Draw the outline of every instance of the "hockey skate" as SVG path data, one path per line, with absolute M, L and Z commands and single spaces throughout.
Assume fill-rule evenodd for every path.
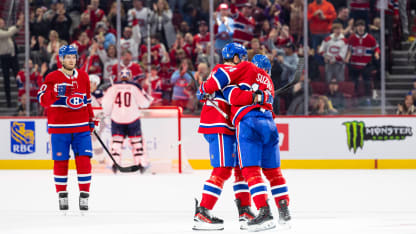
M 248 221 L 254 219 L 255 215 L 252 211 L 251 212 L 250 206 L 241 206 L 241 201 L 238 199 L 235 200 L 238 209 L 239 215 L 240 230 L 247 230 L 248 226 L 247 225 Z
M 280 208 L 278 208 L 279 216 L 279 224 L 286 224 L 287 222 L 291 220 L 291 218 L 288 207 L 287 202 L 287 200 L 283 199 L 279 201 L 279 204 Z
M 270 209 L 269 205 L 262 207 L 259 210 L 259 214 L 255 218 L 247 222 L 248 227 L 248 231 L 253 232 L 261 231 L 275 228 L 276 226 L 275 222 L 274 221 Z
M 87 192 L 80 192 L 79 203 L 79 207 L 81 211 L 88 211 L 89 207 L 88 208 L 88 203 L 89 193 Z
M 58 193 L 59 201 L 59 209 L 62 211 L 67 211 L 69 209 L 68 200 L 68 193 L 67 191 L 63 191 Z
M 114 174 L 117 174 L 118 169 L 116 165 L 114 163 L 112 166 L 112 170 Z
M 210 214 L 210 210 L 207 209 L 203 207 L 198 206 L 198 201 L 199 200 L 195 199 L 196 205 L 195 203 L 195 208 L 194 225 L 192 229 L 195 230 L 223 230 L 224 228 L 224 223 L 222 219 L 215 217 Z

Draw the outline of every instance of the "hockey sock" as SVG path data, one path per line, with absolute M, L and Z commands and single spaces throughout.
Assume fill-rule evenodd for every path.
M 60 161 L 54 160 L 54 178 L 56 190 L 57 193 L 68 190 L 67 189 L 68 171 L 68 160 L 64 160 Z
M 260 167 L 256 166 L 252 166 L 248 167 L 244 167 L 242 170 L 242 173 L 244 177 L 248 184 L 251 196 L 258 210 L 262 207 L 267 206 L 267 187 L 262 178 L 260 171 Z
M 226 180 L 231 176 L 232 171 L 232 167 L 217 167 L 219 168 L 214 168 L 210 177 L 204 184 L 201 203 L 200 202 L 200 206 L 206 208 L 210 210 L 212 210 L 216 203 L 222 191 L 223 185 Z
M 270 182 L 271 192 L 277 206 L 280 208 L 279 201 L 283 199 L 287 200 L 287 204 L 289 205 L 289 200 L 288 189 L 286 183 L 286 181 L 282 174 L 280 167 L 279 168 L 275 168 L 267 169 L 263 168 L 263 172 L 266 177 L 269 181 Z
M 239 169 L 239 165 L 234 168 L 234 172 L 235 180 L 233 188 L 235 195 L 236 199 L 240 200 L 241 207 L 242 206 L 251 206 L 251 198 L 248 185 L 246 181 L 245 181 L 240 168 Z
M 90 188 L 91 178 L 91 164 L 90 157 L 88 156 L 76 156 L 75 159 L 77 171 L 78 178 L 79 190 L 83 192 L 89 192 Z

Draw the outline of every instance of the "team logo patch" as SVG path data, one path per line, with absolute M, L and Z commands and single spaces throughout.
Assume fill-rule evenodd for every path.
M 35 152 L 35 122 L 33 121 L 11 121 L 10 134 L 11 132 L 11 151 L 12 153 L 21 154 L 30 154 Z
M 80 94 L 74 94 L 66 99 L 66 105 L 72 109 L 80 109 L 84 104 L 84 96 Z

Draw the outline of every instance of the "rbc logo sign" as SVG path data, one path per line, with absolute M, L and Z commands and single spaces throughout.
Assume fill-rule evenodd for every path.
M 11 124 L 11 151 L 12 153 L 21 154 L 27 154 L 34 153 L 35 151 L 35 122 L 33 121 L 12 121 Z

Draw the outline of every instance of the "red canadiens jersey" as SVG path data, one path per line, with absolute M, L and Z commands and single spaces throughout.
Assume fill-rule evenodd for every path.
M 203 83 L 203 88 L 206 93 L 212 93 L 218 90 L 223 90 L 225 99 L 231 104 L 231 117 L 232 123 L 235 127 L 243 116 L 253 109 L 258 108 L 262 108 L 266 110 L 272 111 L 273 109 L 271 100 L 262 105 L 258 104 L 254 105 L 252 104 L 253 100 L 252 92 L 258 89 L 269 93 L 270 98 L 274 98 L 274 88 L 273 83 L 269 75 L 263 70 L 255 66 L 253 63 L 245 61 L 235 66 L 229 67 L 223 67 L 219 69 L 213 74 L 211 79 Z M 251 92 L 240 92 L 245 90 Z
M 359 34 L 353 34 L 349 37 L 348 41 L 348 45 L 351 51 L 351 55 L 350 62 L 353 66 L 360 69 L 364 68 L 367 64 L 371 62 L 373 54 L 376 52 L 380 52 L 378 45 L 375 39 L 372 35 L 366 33 L 362 36 L 357 35 Z
M 132 74 L 132 81 L 135 82 L 136 82 L 141 79 L 145 78 L 145 75 L 142 70 L 139 64 L 132 62 L 130 62 L 130 64 L 126 66 L 124 66 L 121 62 L 120 65 L 120 70 L 126 68 L 130 70 Z M 114 82 L 121 81 L 118 79 L 117 70 L 117 64 L 114 64 L 112 68 L 112 74 L 113 80 Z
M 230 118 L 228 119 L 224 118 L 220 113 L 213 105 L 210 101 L 206 101 L 203 106 L 200 117 L 200 123 L 198 131 L 200 133 L 207 134 L 224 133 L 222 134 L 234 135 L 235 128 L 231 124 Z M 230 116 L 230 106 L 227 102 L 222 94 L 222 92 L 218 89 L 209 93 L 214 93 L 213 101 L 223 112 Z M 216 73 L 218 69 L 223 68 L 231 68 L 234 66 L 230 65 L 218 64 L 213 69 L 211 73 L 212 74 Z M 211 76 L 207 79 L 215 82 L 213 77 Z
M 153 97 L 153 101 L 152 104 L 156 105 L 160 105 L 162 102 L 162 79 L 158 76 L 154 77 L 150 77 L 151 85 L 151 96 Z
M 210 41 L 210 33 L 208 32 L 204 35 L 206 36 L 203 36 L 199 33 L 194 36 L 193 41 L 193 48 L 196 48 L 196 45 L 199 44 L 201 45 L 204 51 L 206 51 L 207 45 Z
M 32 72 L 30 75 L 29 87 L 30 97 L 30 101 L 32 102 L 36 102 L 37 94 L 37 92 L 42 83 L 42 81 L 43 77 L 37 72 Z M 17 84 L 18 90 L 18 95 L 19 99 L 26 91 L 25 88 L 26 83 L 25 74 L 24 70 L 20 70 L 22 71 L 19 71 L 16 77 Z
M 89 123 L 93 118 L 93 114 L 91 106 L 90 84 L 88 74 L 83 71 L 75 69 L 72 77 L 65 74 L 60 70 L 57 70 L 48 74 L 37 95 L 39 103 L 47 109 L 48 125 L 48 133 L 72 133 L 89 131 Z M 74 90 L 72 95 L 63 97 L 57 97 L 57 94 L 54 89 L 55 84 L 60 84 L 62 83 L 71 84 Z
M 239 42 L 237 43 L 244 44 L 245 42 L 249 42 L 252 40 L 255 26 L 255 22 L 254 18 L 250 17 L 250 18 L 245 17 L 244 15 L 235 8 L 235 6 L 231 6 L 231 11 L 234 16 L 233 18 L 234 20 L 234 32 L 233 36 L 234 42 Z

